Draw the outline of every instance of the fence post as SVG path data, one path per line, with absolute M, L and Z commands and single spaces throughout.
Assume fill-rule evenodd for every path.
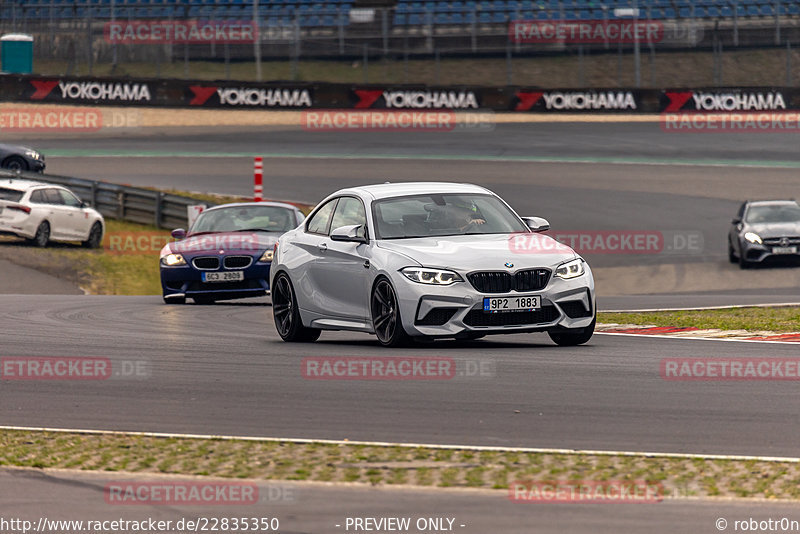
M 124 190 L 119 190 L 117 197 L 118 206 L 117 204 L 117 218 L 124 221 L 125 211 L 125 204 L 126 196 Z
M 786 86 L 789 87 L 792 85 L 791 63 L 791 46 L 790 41 L 787 40 L 786 45 Z
M 257 155 L 254 159 L 254 201 L 259 202 L 263 200 L 263 158 Z
M 98 203 L 97 196 L 98 198 L 98 184 L 97 180 L 92 182 L 91 193 L 91 197 L 92 207 L 96 209 L 97 209 Z
M 368 67 L 369 58 L 368 53 L 368 47 L 367 43 L 363 43 L 363 81 L 365 84 L 368 83 L 369 78 Z
M 156 196 L 155 211 L 154 217 L 154 221 L 156 228 L 160 229 L 161 227 L 162 213 L 164 192 L 158 192 Z
M 774 12 L 775 22 L 775 45 L 780 45 L 780 25 L 779 18 L 780 0 L 775 0 L 774 8 L 775 14 Z

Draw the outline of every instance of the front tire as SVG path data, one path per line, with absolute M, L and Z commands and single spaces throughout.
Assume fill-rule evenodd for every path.
M 593 335 L 596 322 L 596 316 L 588 327 L 576 329 L 568 329 L 557 332 L 547 332 L 553 342 L 560 346 L 575 346 L 583 344 L 589 341 Z
M 42 248 L 46 247 L 50 240 L 50 228 L 49 223 L 45 221 L 41 223 L 37 229 L 33 239 L 31 241 L 32 244 L 37 247 Z
M 26 161 L 22 158 L 18 156 L 11 156 L 3 161 L 2 166 L 4 168 L 13 171 L 19 170 L 20 171 L 28 171 L 28 165 Z
M 379 342 L 385 347 L 398 347 L 408 345 L 411 339 L 402 326 L 398 300 L 394 289 L 388 279 L 382 277 L 375 285 L 372 292 L 370 307 L 374 330 Z
M 279 335 L 285 342 L 312 342 L 317 340 L 320 336 L 322 330 L 304 327 L 299 314 L 299 309 L 290 279 L 285 273 L 281 273 L 276 277 L 272 291 L 272 305 L 274 322 Z
M 102 239 L 102 226 L 99 222 L 95 222 L 91 229 L 87 240 L 82 242 L 82 246 L 86 248 L 90 248 L 95 249 L 100 247 Z

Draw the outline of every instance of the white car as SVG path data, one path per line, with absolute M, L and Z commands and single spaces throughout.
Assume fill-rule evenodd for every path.
M 386 184 L 343 189 L 323 200 L 302 226 L 283 234 L 276 245 L 271 270 L 272 307 L 276 328 L 284 341 L 315 341 L 323 330 L 349 330 L 374 333 L 383 346 L 400 346 L 413 339 L 458 338 L 476 339 L 488 334 L 516 334 L 526 332 L 547 332 L 557 345 L 585 344 L 592 336 L 595 324 L 594 280 L 588 264 L 570 248 L 541 233 L 549 229 L 547 221 L 538 217 L 520 218 L 497 194 L 476 185 L 443 183 Z
M 37 246 L 44 247 L 51 241 L 80 241 L 86 247 L 97 248 L 101 245 L 105 228 L 103 216 L 81 200 L 68 189 L 57 185 L 21 179 L 1 179 L 0 184 L 0 234 L 9 234 L 27 239 Z

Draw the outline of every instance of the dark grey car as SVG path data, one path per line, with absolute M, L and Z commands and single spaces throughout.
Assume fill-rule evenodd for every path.
M 746 201 L 740 207 L 736 217 L 732 221 L 732 226 L 729 232 L 728 241 L 729 260 L 733 263 L 737 263 L 744 269 L 772 258 L 800 259 L 800 206 L 795 200 L 773 200 L 769 201 Z
M 0 167 L 11 170 L 43 172 L 45 168 L 45 161 L 44 156 L 38 150 L 23 146 L 6 144 L 0 143 Z

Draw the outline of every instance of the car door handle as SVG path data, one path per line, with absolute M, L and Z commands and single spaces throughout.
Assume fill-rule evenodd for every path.
M 321 251 L 326 251 L 328 247 L 327 248 L 327 244 L 323 243 L 319 243 L 321 244 L 318 244 L 318 249 Z

